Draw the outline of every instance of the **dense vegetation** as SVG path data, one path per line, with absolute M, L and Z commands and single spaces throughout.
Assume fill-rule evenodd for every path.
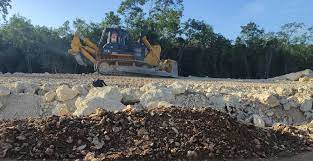
M 72 22 L 67 21 L 61 26 L 57 28 L 48 28 L 44 26 L 35 26 L 26 18 L 19 15 L 15 15 L 6 20 L 7 10 L 10 6 L 10 0 L 2 0 L 0 3 L 0 15 L 3 15 L 0 28 L 0 72 L 39 72 L 62 73 L 72 73 L 91 72 L 91 69 L 78 66 L 73 58 L 66 53 L 74 30 L 79 30 L 84 36 L 89 37 L 95 41 L 99 40 L 103 28 L 113 25 L 120 25 L 129 30 L 133 38 L 138 38 L 140 33 L 144 33 L 152 42 L 161 44 L 163 49 L 162 58 L 169 58 L 177 60 L 179 64 L 180 74 L 186 76 L 190 75 L 216 77 L 247 78 L 266 78 L 308 68 L 313 68 L 313 27 L 308 27 L 301 23 L 290 23 L 282 26 L 281 31 L 274 33 L 265 31 L 255 23 L 251 22 L 241 27 L 242 29 L 241 34 L 233 41 L 226 38 L 222 35 L 214 32 L 213 27 L 201 20 L 191 19 L 182 23 L 182 15 L 184 8 L 182 0 L 123 0 L 117 12 L 106 13 L 102 22 L 92 22 L 88 23 L 80 18 Z

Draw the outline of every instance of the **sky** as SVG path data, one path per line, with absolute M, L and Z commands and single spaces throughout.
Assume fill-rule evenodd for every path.
M 313 0 L 184 0 L 184 8 L 183 21 L 192 18 L 204 21 L 213 26 L 215 32 L 220 33 L 226 37 L 234 40 L 240 33 L 240 26 L 244 25 L 252 21 L 256 23 L 267 31 L 278 31 L 282 25 L 291 22 L 302 22 L 309 26 L 313 26 L 312 16 L 313 17 Z M 12 8 L 9 16 L 17 13 L 31 20 L 33 24 L 39 25 L 43 25 L 51 27 L 56 27 L 61 25 L 67 20 L 73 21 L 76 18 L 81 18 L 87 21 L 99 22 L 103 19 L 106 12 L 112 11 L 116 11 L 121 1 L 122 0 L 12 0 Z

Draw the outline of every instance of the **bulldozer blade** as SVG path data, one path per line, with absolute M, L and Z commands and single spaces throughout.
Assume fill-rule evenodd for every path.
M 78 64 L 83 66 L 87 66 L 87 65 L 84 61 L 80 54 L 78 54 L 74 56 L 76 61 L 77 61 Z

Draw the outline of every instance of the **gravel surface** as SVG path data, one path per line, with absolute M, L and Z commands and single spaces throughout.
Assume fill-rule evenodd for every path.
M 309 83 L 305 82 L 298 82 L 296 83 L 292 81 L 285 81 L 281 80 L 277 81 L 271 80 L 251 80 L 229 79 L 207 78 L 190 77 L 188 78 L 184 77 L 176 78 L 177 79 L 171 78 L 155 78 L 124 76 L 106 76 L 95 74 L 87 74 L 83 75 L 75 74 L 11 74 L 7 75 L 3 74 L 0 77 L 0 84 L 8 84 L 13 83 L 19 81 L 28 81 L 42 83 L 40 84 L 51 83 L 61 84 L 63 83 L 71 85 L 80 84 L 90 84 L 93 80 L 100 79 L 104 80 L 108 85 L 114 86 L 125 87 L 123 88 L 130 87 L 135 87 L 139 88 L 148 83 L 155 82 L 161 82 L 165 84 L 170 84 L 176 81 L 180 82 L 202 84 L 213 84 L 217 86 L 226 86 L 224 87 L 233 86 L 239 86 L 237 87 L 245 86 L 249 87 L 254 86 L 261 88 L 265 88 L 271 86 L 283 85 L 287 85 L 291 87 L 300 87 Z

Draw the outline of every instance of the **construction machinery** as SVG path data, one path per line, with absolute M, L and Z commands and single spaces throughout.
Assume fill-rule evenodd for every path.
M 74 56 L 78 64 L 86 66 L 89 64 L 94 66 L 94 69 L 98 72 L 102 74 L 125 75 L 123 74 L 140 75 L 146 75 L 166 77 L 178 77 L 177 62 L 169 59 L 163 60 L 160 59 L 161 53 L 161 45 L 151 45 L 148 40 L 146 36 L 140 38 L 138 42 L 131 40 L 127 31 L 119 27 L 114 27 L 112 28 L 106 28 L 103 32 L 100 40 L 98 44 L 96 44 L 89 39 L 81 36 L 79 32 L 76 32 L 72 40 L 71 44 L 71 48 L 69 51 L 70 54 Z

